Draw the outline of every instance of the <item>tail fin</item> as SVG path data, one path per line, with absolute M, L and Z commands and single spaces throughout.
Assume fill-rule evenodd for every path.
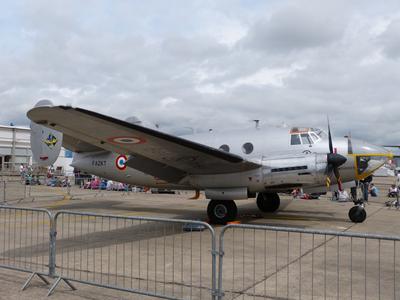
M 54 164 L 58 157 L 61 149 L 62 143 L 62 133 L 33 122 L 32 121 L 30 125 L 31 129 L 31 135 L 30 139 L 33 158 L 36 163 L 41 166 L 48 166 Z M 45 106 L 53 106 L 52 102 L 48 100 L 40 100 L 34 107 Z

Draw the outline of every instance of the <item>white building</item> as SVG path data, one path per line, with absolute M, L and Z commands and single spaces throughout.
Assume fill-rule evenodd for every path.
M 6 126 L 0 125 L 0 171 L 18 171 L 21 164 L 26 165 L 33 165 L 36 163 L 32 159 L 32 154 L 30 144 L 30 128 L 18 126 Z M 69 175 L 73 173 L 73 169 L 70 165 L 72 161 L 72 152 L 63 148 L 62 147 L 59 157 L 53 166 L 56 169 L 62 169 L 63 172 Z

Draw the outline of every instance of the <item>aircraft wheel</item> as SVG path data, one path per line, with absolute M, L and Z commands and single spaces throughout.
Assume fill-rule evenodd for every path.
M 235 220 L 235 219 L 237 215 L 237 207 L 234 201 L 232 200 L 210 200 L 210 201 L 207 208 L 207 212 L 210 223 L 215 224 L 220 224 L 224 225 L 228 222 Z
M 258 193 L 256 202 L 259 209 L 263 212 L 274 212 L 279 209 L 280 203 L 280 199 L 278 194 L 276 193 Z
M 361 223 L 365 220 L 367 216 L 366 212 L 364 208 L 360 206 L 353 206 L 349 211 L 348 215 L 349 215 L 350 220 L 355 223 Z

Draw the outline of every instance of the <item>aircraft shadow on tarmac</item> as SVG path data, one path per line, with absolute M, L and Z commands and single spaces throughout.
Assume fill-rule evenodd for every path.
M 58 238 L 56 244 L 57 250 L 66 253 L 73 251 L 79 251 L 87 249 L 107 247 L 108 246 L 135 242 L 170 236 L 182 233 L 190 234 L 190 232 L 184 232 L 182 223 L 169 224 L 154 222 L 145 222 L 147 223 L 128 226 L 108 231 L 99 231 L 87 233 L 80 235 L 63 238 Z M 47 255 L 49 247 L 48 243 L 42 243 L 30 246 L 18 248 L 6 251 L 0 254 L 0 256 L 7 257 L 33 257 Z
M 81 202 L 61 204 L 51 208 L 59 210 L 76 210 L 99 209 L 104 209 L 109 210 L 108 214 L 113 214 L 113 210 L 117 214 L 122 211 L 130 212 L 133 217 L 135 212 L 146 213 L 153 213 L 155 217 L 161 213 L 168 215 L 172 215 L 171 218 L 179 219 L 198 220 L 207 221 L 206 211 L 202 207 L 194 208 L 190 211 L 186 209 L 164 207 L 160 208 L 161 207 L 141 206 L 126 206 L 126 202 L 120 201 L 101 200 L 82 203 Z M 239 210 L 238 220 L 242 223 L 247 223 L 253 220 L 260 220 L 265 219 L 266 223 L 270 219 L 317 221 L 337 221 L 341 222 L 345 219 L 338 218 L 334 218 L 334 213 L 327 211 L 320 211 L 320 212 L 301 210 L 284 210 L 289 206 L 292 201 L 290 200 L 283 200 L 279 211 L 275 213 L 261 213 L 257 208 L 255 203 L 247 203 L 243 204 L 239 201 L 237 201 Z M 288 226 L 285 222 L 281 224 L 274 223 L 275 226 Z M 295 226 L 303 228 L 307 226 Z M 263 222 L 262 224 L 268 225 Z

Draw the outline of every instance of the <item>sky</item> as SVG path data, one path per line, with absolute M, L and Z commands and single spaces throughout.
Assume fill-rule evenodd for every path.
M 26 113 L 39 99 L 49 99 L 58 105 L 69 105 L 81 107 L 122 119 L 135 115 L 146 122 L 160 124 L 161 128 L 182 132 L 186 130 L 202 131 L 211 128 L 221 130 L 253 126 L 251 120 L 259 119 L 262 126 L 307 126 L 326 128 L 328 114 L 334 136 L 347 134 L 379 144 L 400 144 L 400 131 L 398 125 L 400 113 L 400 1 L 391 1 L 243 0 L 100 1 L 2 1 L 0 15 L 0 124 L 29 125 Z

